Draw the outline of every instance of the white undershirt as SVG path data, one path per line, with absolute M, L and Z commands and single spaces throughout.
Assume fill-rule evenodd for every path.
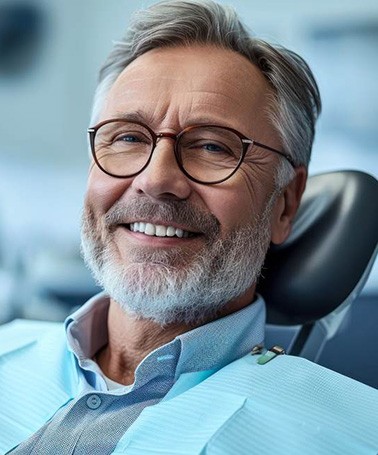
M 113 379 L 108 378 L 101 370 L 101 373 L 104 379 L 107 386 L 108 391 L 113 391 L 118 389 L 122 389 L 125 392 L 132 387 L 129 385 L 125 385 L 112 380 Z

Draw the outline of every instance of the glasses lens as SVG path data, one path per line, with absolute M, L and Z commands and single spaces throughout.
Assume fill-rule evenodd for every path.
M 148 160 L 150 155 L 153 144 L 153 140 L 149 131 L 144 127 L 140 125 L 128 122 L 116 121 L 104 124 L 97 130 L 94 143 L 94 152 L 99 165 L 107 172 L 115 176 L 125 177 L 136 173 L 141 170 Z
M 242 155 L 243 148 L 241 140 L 238 135 L 226 129 L 219 127 L 195 127 L 187 131 L 181 136 L 177 147 L 181 164 L 188 174 L 194 178 L 205 183 L 213 182 L 227 178 L 235 169 L 238 165 Z

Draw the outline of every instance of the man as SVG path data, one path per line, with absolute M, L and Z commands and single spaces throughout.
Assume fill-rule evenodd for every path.
M 248 35 L 233 11 L 210 1 L 193 2 L 175 1 L 155 5 L 136 17 L 123 41 L 117 43 L 101 72 L 89 133 L 92 156 L 83 218 L 82 245 L 85 260 L 106 293 L 95 297 L 65 321 L 65 333 L 58 327 L 24 324 L 3 329 L 6 341 L 2 361 L 8 367 L 1 370 L 2 406 L 0 441 L 2 451 L 16 454 L 201 453 L 243 454 L 256 453 L 376 453 L 378 441 L 371 422 L 378 411 L 377 396 L 374 390 L 300 359 L 284 356 L 264 364 L 273 353 L 251 356 L 250 351 L 259 352 L 264 336 L 264 303 L 254 289 L 270 242 L 279 244 L 287 238 L 305 186 L 315 122 L 321 106 L 315 79 L 302 59 L 288 50 L 276 48 Z M 11 335 L 23 331 L 19 341 L 9 341 Z M 354 411 L 358 395 L 360 407 Z

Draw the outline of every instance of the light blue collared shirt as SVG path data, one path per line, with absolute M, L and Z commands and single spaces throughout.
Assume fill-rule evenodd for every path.
M 144 408 L 158 403 L 168 392 L 181 374 L 205 370 L 217 370 L 248 353 L 254 346 L 263 342 L 265 321 L 265 306 L 261 297 L 257 298 L 254 303 L 236 312 L 211 322 L 178 336 L 172 341 L 154 350 L 143 359 L 135 371 L 135 379 L 132 385 L 109 390 L 107 383 L 99 367 L 93 358 L 97 351 L 108 343 L 107 322 L 109 299 L 105 294 L 99 294 L 66 319 L 67 344 L 77 359 L 76 366 L 80 381 L 80 393 L 63 408 L 33 436 L 19 446 L 12 454 L 50 453 L 69 454 L 98 454 L 104 455 L 112 452 L 123 434 L 138 417 Z

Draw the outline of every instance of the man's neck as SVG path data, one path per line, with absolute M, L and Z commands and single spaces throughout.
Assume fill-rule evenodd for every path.
M 193 328 L 193 327 L 183 324 L 176 324 L 163 327 L 153 321 L 144 319 L 137 319 L 127 313 L 115 302 L 111 300 L 108 316 L 108 344 L 96 354 L 96 360 L 105 375 L 114 381 L 127 385 L 134 383 L 134 374 L 137 367 L 142 360 L 151 352 L 157 348 L 171 341 L 177 336 Z
M 142 319 L 138 319 L 125 312 L 115 301 L 111 300 L 108 315 L 108 344 L 96 353 L 96 360 L 104 374 L 112 380 L 122 384 L 129 385 L 133 383 L 136 368 L 145 357 L 151 352 L 161 346 L 171 341 L 177 336 L 191 330 L 199 325 L 189 325 L 182 323 L 177 323 L 162 327 L 158 324 L 150 320 Z M 219 316 L 222 317 L 239 310 L 249 304 L 253 299 L 255 288 L 252 287 L 241 297 L 225 306 Z

